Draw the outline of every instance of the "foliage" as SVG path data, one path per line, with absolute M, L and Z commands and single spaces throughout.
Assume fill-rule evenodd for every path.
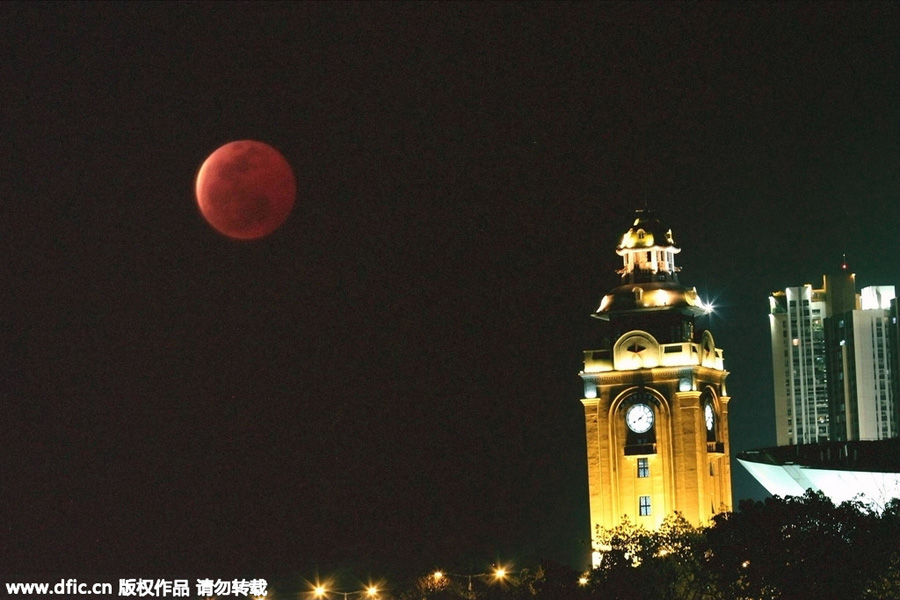
M 658 530 L 648 530 L 640 526 L 636 526 L 626 519 L 616 528 L 598 530 L 601 547 L 604 551 L 600 566 L 591 573 L 591 587 L 597 597 L 634 600 L 651 599 L 665 600 L 687 598 L 700 600 L 709 597 L 705 592 L 708 578 L 700 559 L 704 541 L 702 532 L 692 526 L 679 513 L 667 517 Z
M 799 497 L 773 497 L 761 502 L 743 501 L 737 512 L 718 514 L 708 528 L 695 528 L 677 513 L 667 518 L 658 530 L 648 530 L 625 519 L 617 528 L 597 530 L 604 553 L 599 567 L 590 572 L 587 586 L 578 586 L 579 574 L 559 564 L 544 563 L 534 570 L 520 571 L 501 582 L 484 578 L 474 578 L 471 587 L 459 576 L 437 581 L 431 576 L 422 578 L 403 598 L 419 600 L 733 600 L 756 599 L 769 600 L 838 599 L 884 600 L 900 598 L 900 499 L 894 499 L 879 513 L 855 501 L 835 506 L 824 494 L 811 492 Z
M 467 598 L 466 591 L 459 586 L 451 583 L 451 579 L 445 577 L 437 578 L 432 574 L 430 574 L 417 579 L 412 589 L 407 593 L 400 595 L 402 600 L 426 599 L 429 600 L 459 600 Z
M 526 573 L 521 581 L 528 594 L 523 597 L 545 600 L 576 600 L 580 598 L 588 598 L 588 589 L 577 584 L 581 574 L 568 567 L 552 562 L 543 562 L 534 572 Z
M 894 498 L 884 508 L 873 530 L 873 534 L 867 542 L 871 545 L 866 551 L 878 557 L 871 569 L 866 591 L 862 598 L 869 600 L 894 599 L 900 598 L 900 498 Z
M 591 575 L 591 597 L 634 600 L 651 599 L 707 600 L 778 599 L 836 599 L 859 598 L 873 600 L 900 599 L 900 499 L 894 499 L 880 514 L 857 502 L 847 502 L 836 506 L 823 494 L 810 491 L 799 497 L 773 497 L 762 502 L 744 501 L 738 512 L 718 514 L 709 528 L 694 528 L 677 513 L 667 519 L 658 531 L 650 531 L 624 520 L 616 529 L 599 529 L 599 539 L 605 551 L 600 565 Z
M 886 534 L 883 527 L 883 518 L 855 501 L 835 506 L 824 494 L 809 491 L 802 497 L 770 498 L 762 502 L 745 501 L 741 503 L 739 512 L 717 516 L 712 527 L 706 533 L 710 552 L 709 569 L 716 576 L 718 585 L 729 598 L 757 598 L 764 599 L 791 598 L 843 599 L 881 596 L 873 591 L 873 582 L 890 575 L 891 548 L 896 556 L 897 538 Z

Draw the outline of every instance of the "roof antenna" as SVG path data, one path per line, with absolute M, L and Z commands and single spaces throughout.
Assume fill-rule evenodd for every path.
M 848 265 L 847 260 L 846 253 L 842 253 L 842 262 L 841 267 L 843 271 L 847 271 L 848 269 Z
M 646 184 L 642 192 L 643 200 L 643 208 L 638 210 L 646 215 L 650 214 L 649 213 L 649 202 L 648 204 Z

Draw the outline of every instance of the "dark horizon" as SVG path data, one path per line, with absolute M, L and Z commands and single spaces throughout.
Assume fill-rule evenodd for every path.
M 860 285 L 898 285 L 900 78 L 897 4 L 860 2 L 811 4 L 556 3 L 398 4 L 5 4 L 2 10 L 4 197 L 3 371 L 5 510 L 0 564 L 5 572 L 174 577 L 202 572 L 212 577 L 354 573 L 359 579 L 552 560 L 578 569 L 588 567 L 590 533 L 581 381 L 582 353 L 598 340 L 593 312 L 603 294 L 618 284 L 616 246 L 638 208 L 648 207 L 674 232 L 682 281 L 718 307 L 706 320 L 729 370 L 732 453 L 774 445 L 771 360 L 766 317 L 769 292 L 818 281 L 846 255 Z M 196 206 L 193 185 L 200 165 L 217 147 L 239 138 L 265 141 L 285 155 L 297 179 L 297 202 L 285 224 L 266 239 L 236 243 L 208 227 Z M 734 499 L 766 497 L 765 491 L 733 460 Z

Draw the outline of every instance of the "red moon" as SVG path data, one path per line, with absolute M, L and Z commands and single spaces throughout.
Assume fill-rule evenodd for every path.
M 228 143 L 220 147 L 205 160 L 198 173 L 196 183 L 196 193 L 198 205 L 203 216 L 212 227 L 228 237 L 244 240 L 256 239 L 270 234 L 286 220 L 293 207 L 296 193 L 296 183 L 290 164 L 277 150 L 264 143 L 251 140 L 242 140 Z

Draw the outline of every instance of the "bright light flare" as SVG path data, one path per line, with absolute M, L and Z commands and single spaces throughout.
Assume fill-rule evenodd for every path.
M 580 586 L 584 586 L 587 585 L 588 581 L 588 578 L 585 576 L 581 576 L 578 580 L 578 582 Z
M 320 585 L 316 585 L 313 591 L 314 595 L 316 598 L 320 598 L 324 597 L 327 592 L 326 588 L 324 586 Z
M 440 581 L 442 580 L 444 576 L 443 572 L 439 571 L 435 571 L 433 575 L 434 580 L 436 581 Z
M 498 567 L 500 568 L 495 569 L 494 574 L 497 579 L 503 579 L 506 577 L 507 573 L 506 569 L 502 567 Z
M 709 315 L 715 312 L 715 307 L 713 303 L 700 300 L 699 303 L 700 308 L 704 311 L 705 314 Z
M 378 588 L 375 586 L 369 586 L 366 590 L 366 595 L 371 598 L 376 597 L 378 593 Z
M 713 296 L 705 299 L 697 295 L 698 307 L 702 310 L 704 315 L 713 316 L 722 316 L 717 314 L 717 310 L 723 307 L 718 302 L 722 294 L 718 293 Z

